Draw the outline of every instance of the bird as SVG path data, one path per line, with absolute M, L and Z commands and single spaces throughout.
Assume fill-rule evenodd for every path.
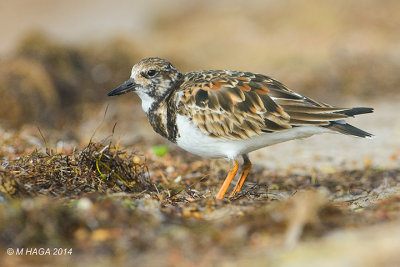
M 371 139 L 373 135 L 347 123 L 346 119 L 352 116 L 374 112 L 372 107 L 338 107 L 316 101 L 293 91 L 280 82 L 266 75 L 249 72 L 226 70 L 205 70 L 182 73 L 167 60 L 156 57 L 142 59 L 132 67 L 130 78 L 119 86 L 109 92 L 107 96 L 115 96 L 134 91 L 140 98 L 142 107 L 154 131 L 185 150 L 198 156 L 210 158 L 223 158 L 232 162 L 232 166 L 215 198 L 223 200 L 232 181 L 239 171 L 239 162 L 242 162 L 237 182 L 228 198 L 233 197 L 239 193 L 252 167 L 248 154 L 256 150 L 279 143 L 323 133 L 337 133 Z

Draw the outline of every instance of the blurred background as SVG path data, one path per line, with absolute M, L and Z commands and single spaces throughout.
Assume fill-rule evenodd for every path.
M 227 266 L 310 266 L 400 266 L 398 249 L 400 245 L 400 120 L 398 115 L 400 80 L 400 1 L 302 0 L 135 1 L 129 0 L 0 0 L 0 249 L 2 266 L 31 266 L 36 258 L 4 255 L 8 247 L 72 247 L 76 265 L 105 266 L 115 265 L 172 266 Z M 315 99 L 339 106 L 365 106 L 374 108 L 376 112 L 351 119 L 350 123 L 376 135 L 373 140 L 334 135 L 325 135 L 287 142 L 256 151 L 249 156 L 254 164 L 240 199 L 217 201 L 213 198 L 230 165 L 222 160 L 209 160 L 189 155 L 160 137 L 152 130 L 135 94 L 107 98 L 108 92 L 129 78 L 131 66 L 143 58 L 156 56 L 168 59 L 182 72 L 206 69 L 228 69 L 263 73 L 281 81 L 291 89 Z M 142 191 L 139 183 L 129 186 L 140 192 L 126 190 L 125 184 L 108 179 L 101 173 L 113 173 L 119 168 L 98 168 L 116 157 L 126 165 L 115 165 L 134 175 L 139 171 L 142 178 L 151 179 L 151 189 Z M 70 256 L 60 257 L 36 257 L 43 262 L 53 259 L 57 265 L 70 266 Z
M 299 143 L 294 152 L 292 142 L 272 149 L 276 155 L 292 152 L 299 154 L 294 163 L 305 164 L 314 156 L 335 162 L 332 152 L 325 154 L 324 143 L 327 139 L 333 142 L 328 148 L 336 153 L 342 153 L 345 161 L 360 164 L 367 162 L 392 166 L 398 163 L 400 129 L 399 120 L 394 112 L 400 83 L 400 36 L 398 30 L 400 26 L 400 1 L 388 1 L 366 0 L 362 2 L 342 0 L 328 1 L 307 0 L 199 1 L 127 1 L 84 0 L 80 1 L 22 0 L 2 0 L 0 4 L 0 83 L 0 122 L 4 132 L 13 129 L 38 134 L 38 127 L 47 141 L 77 144 L 84 144 L 93 136 L 100 138 L 110 135 L 117 121 L 114 136 L 120 137 L 123 144 L 131 145 L 138 141 L 168 143 L 154 134 L 148 134 L 151 130 L 134 94 L 127 95 L 117 98 L 107 98 L 106 93 L 127 79 L 132 65 L 144 57 L 156 56 L 166 58 L 183 72 L 204 69 L 230 69 L 264 73 L 281 81 L 292 89 L 316 99 L 340 106 L 373 106 L 377 112 L 357 118 L 357 125 L 378 135 L 378 141 L 368 143 L 350 138 L 323 137 Z M 272 156 L 262 153 L 255 156 L 261 162 L 274 161 L 271 167 L 279 165 Z M 310 147 L 314 154 L 301 154 Z M 357 161 L 351 151 L 357 151 Z

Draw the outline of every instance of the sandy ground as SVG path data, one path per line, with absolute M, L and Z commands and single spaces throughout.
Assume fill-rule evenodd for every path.
M 269 168 L 275 168 L 283 170 L 288 166 L 311 169 L 314 168 L 328 172 L 334 169 L 358 169 L 368 166 L 373 166 L 379 168 L 392 168 L 399 167 L 400 163 L 400 120 L 397 115 L 393 111 L 398 102 L 394 101 L 369 102 L 357 101 L 353 101 L 346 106 L 367 106 L 374 107 L 374 113 L 360 116 L 348 121 L 352 124 L 375 135 L 374 139 L 364 139 L 353 137 L 327 134 L 316 136 L 303 140 L 296 140 L 269 147 L 253 153 L 252 158 L 254 162 Z

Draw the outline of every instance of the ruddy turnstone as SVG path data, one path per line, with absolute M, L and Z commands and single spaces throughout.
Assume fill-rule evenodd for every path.
M 142 100 L 142 107 L 155 131 L 180 147 L 194 154 L 205 157 L 230 159 L 233 163 L 232 167 L 215 198 L 222 199 L 239 169 L 238 158 L 243 157 L 242 171 L 230 197 L 241 191 L 242 186 L 252 167 L 248 153 L 264 147 L 294 139 L 307 137 L 321 133 L 339 133 L 366 138 L 373 135 L 346 123 L 345 119 L 356 115 L 374 112 L 372 108 L 364 107 L 349 108 L 337 107 L 319 102 L 290 90 L 280 82 L 265 75 L 248 72 L 220 70 L 193 71 L 183 74 L 168 61 L 160 58 L 148 58 L 142 60 L 133 66 L 130 78 L 120 86 L 108 93 L 108 97 L 135 91 Z

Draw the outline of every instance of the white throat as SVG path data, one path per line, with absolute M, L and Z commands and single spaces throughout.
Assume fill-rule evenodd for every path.
M 147 94 L 143 92 L 139 91 L 136 92 L 141 99 L 142 103 L 142 107 L 145 112 L 148 113 L 151 107 L 151 106 L 155 101 L 155 99 L 151 97 Z

